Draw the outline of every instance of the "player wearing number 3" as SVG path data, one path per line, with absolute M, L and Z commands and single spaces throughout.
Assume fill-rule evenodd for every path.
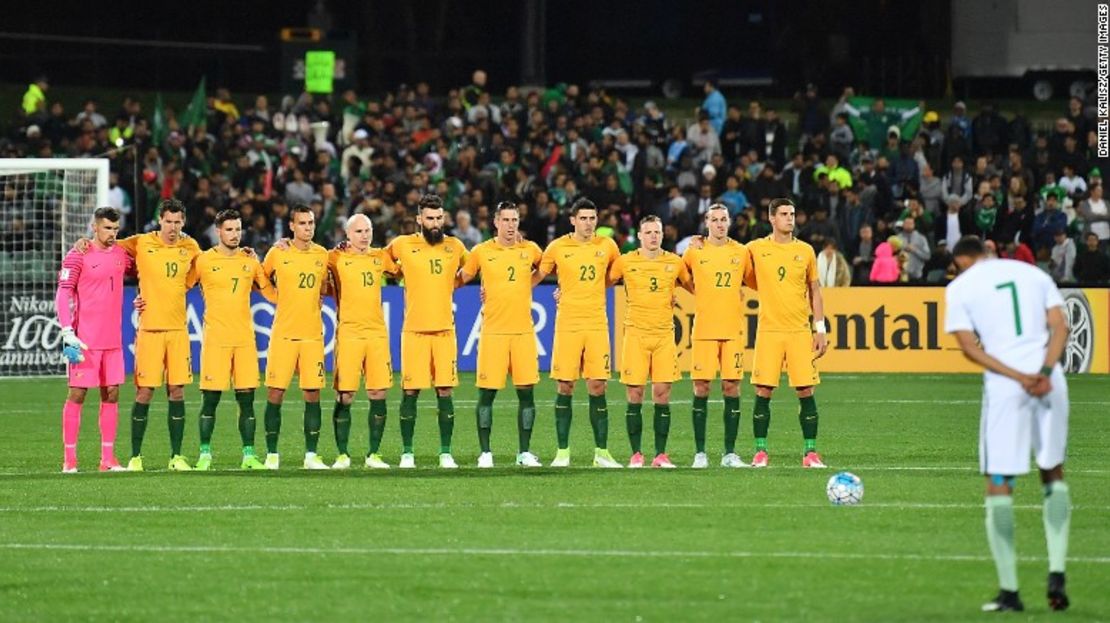
M 784 362 L 789 379 L 800 400 L 799 418 L 804 438 L 803 468 L 825 468 L 816 450 L 818 417 L 813 388 L 820 382 L 815 361 L 826 353 L 827 345 L 823 305 L 816 268 L 815 252 L 811 246 L 794 238 L 795 206 L 789 199 L 773 199 L 768 206 L 772 235 L 748 243 L 749 269 L 746 279 L 758 292 L 759 305 L 758 322 L 751 382 L 757 388 L 752 420 L 756 451 L 751 467 L 767 467 L 768 459 L 766 438 L 769 426 L 771 394 L 779 382 Z M 813 330 L 809 323 L 812 314 Z

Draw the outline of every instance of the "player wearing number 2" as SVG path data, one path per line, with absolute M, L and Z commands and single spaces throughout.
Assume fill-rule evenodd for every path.
M 315 231 L 315 217 L 311 208 L 302 204 L 292 208 L 290 225 L 293 235 L 292 242 L 285 248 L 274 246 L 266 255 L 263 268 L 266 278 L 277 283 L 278 300 L 269 343 L 266 371 L 267 402 L 264 419 L 267 447 L 265 466 L 270 469 L 279 469 L 278 441 L 281 422 L 281 404 L 295 372 L 298 376 L 305 403 L 304 412 L 305 454 L 303 465 L 304 469 L 321 470 L 329 468 L 316 453 L 321 423 L 320 391 L 325 382 L 323 329 L 321 296 L 324 291 L 328 268 L 328 253 L 325 248 L 312 242 Z
M 558 449 L 552 467 L 565 467 L 570 465 L 569 439 L 574 385 L 579 378 L 586 378 L 589 397 L 589 413 L 595 441 L 594 466 L 609 468 L 621 468 L 607 449 L 608 419 L 605 393 L 610 371 L 610 347 L 606 306 L 607 273 L 620 254 L 613 239 L 595 235 L 598 218 L 597 207 L 588 199 L 580 198 L 571 206 L 571 218 L 575 231 L 551 242 L 544 251 L 540 265 L 533 277 L 533 284 L 538 283 L 549 273 L 556 272 L 561 293 L 557 311 L 550 374 L 558 383 L 555 412 Z
M 753 421 L 756 454 L 751 467 L 766 467 L 768 463 L 766 439 L 770 420 L 770 402 L 773 390 L 778 386 L 784 362 L 791 386 L 795 388 L 800 404 L 799 418 L 804 439 L 803 468 L 825 468 L 816 448 L 818 417 L 813 388 L 820 383 L 815 361 L 826 353 L 827 346 L 823 304 L 816 268 L 816 258 L 812 246 L 794 238 L 795 206 L 789 199 L 771 200 L 768 209 L 773 234 L 747 244 L 749 258 L 748 283 L 758 290 L 759 307 L 758 322 L 751 382 L 756 388 Z M 813 330 L 809 323 L 812 314 Z

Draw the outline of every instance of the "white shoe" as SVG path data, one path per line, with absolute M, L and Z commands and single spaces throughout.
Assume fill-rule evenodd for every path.
M 439 464 L 440 468 L 447 469 L 457 469 L 458 465 L 457 464 L 450 453 L 441 453 L 439 456 Z M 492 461 L 492 455 L 491 458 Z
M 494 458 L 492 452 L 484 452 L 479 455 L 477 462 L 477 467 L 482 468 L 494 468 Z
M 364 465 L 368 468 L 375 469 L 390 469 L 390 465 L 383 461 L 378 454 L 371 454 L 366 457 Z
M 696 453 L 691 467 L 695 469 L 703 469 L 708 468 L 709 464 L 707 454 L 703 452 L 698 452 L 700 453 Z
M 536 456 L 530 452 L 522 452 L 517 455 L 516 462 L 517 466 L 530 467 L 542 467 L 542 464 Z
M 271 470 L 278 470 L 280 465 L 279 454 L 275 453 L 267 453 L 264 463 L 265 468 Z
M 623 468 L 624 466 L 612 457 L 608 450 L 596 449 L 593 462 L 593 467 L 608 468 Z
M 343 454 L 338 456 L 333 464 L 330 469 L 343 470 L 349 469 L 351 465 L 351 461 L 349 455 Z
M 744 468 L 749 466 L 737 453 L 729 453 L 722 456 L 721 463 L 721 467 L 736 468 Z
M 327 470 L 331 468 L 315 453 L 306 453 L 303 464 L 303 469 L 310 470 Z
M 400 458 L 398 467 L 402 469 L 412 469 L 416 467 L 415 464 L 414 455 L 411 453 L 403 453 Z

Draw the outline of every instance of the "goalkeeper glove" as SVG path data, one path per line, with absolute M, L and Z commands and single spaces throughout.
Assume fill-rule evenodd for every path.
M 79 363 L 84 361 L 84 356 L 83 352 L 89 349 L 76 335 L 74 331 L 71 327 L 64 327 L 61 332 L 63 347 L 63 354 L 70 363 Z

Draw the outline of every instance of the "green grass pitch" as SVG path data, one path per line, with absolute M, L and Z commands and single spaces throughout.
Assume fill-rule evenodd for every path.
M 493 430 L 497 469 L 477 471 L 473 375 L 464 375 L 456 396 L 455 456 L 463 468 L 453 473 L 433 468 L 438 441 L 432 392 L 422 394 L 417 429 L 417 471 L 306 473 L 298 469 L 303 445 L 299 397 L 285 403 L 282 441 L 284 468 L 278 473 L 239 473 L 234 401 L 226 393 L 217 416 L 215 472 L 183 474 L 164 472 L 168 451 L 164 397 L 155 400 L 144 451 L 148 474 L 96 474 L 98 443 L 95 397 L 85 405 L 80 448 L 82 474 L 62 476 L 60 432 L 61 379 L 0 381 L 0 621 L 97 620 L 130 621 L 278 620 L 679 621 L 708 620 L 815 621 L 972 620 L 997 587 L 983 529 L 982 480 L 976 473 L 980 379 L 973 375 L 829 375 L 817 393 L 821 417 L 819 446 L 831 471 L 802 471 L 796 397 L 783 387 L 773 399 L 769 470 L 720 469 L 721 404 L 715 392 L 709 426 L 710 470 L 691 470 L 690 382 L 675 385 L 670 456 L 684 469 L 627 471 L 587 469 L 592 446 L 582 384 L 575 399 L 571 470 L 522 470 L 512 465 L 516 444 L 514 393 L 499 393 Z M 1068 577 L 1073 610 L 1052 620 L 1104 620 L 1110 616 L 1110 473 L 1105 457 L 1109 396 L 1105 377 L 1071 376 L 1070 458 L 1065 468 L 1075 500 Z M 1016 496 L 1020 580 L 1028 618 L 1047 619 L 1044 591 L 1046 568 L 1039 487 L 1033 475 L 1019 480 Z M 840 468 L 858 473 L 867 489 L 859 507 L 834 508 L 825 500 L 824 481 Z M 553 384 L 545 379 L 536 391 L 539 414 L 532 448 L 547 463 L 554 453 Z M 609 389 L 610 446 L 618 460 L 627 460 L 623 389 L 614 382 Z M 365 396 L 355 404 L 351 454 L 360 465 L 367 437 Z M 390 395 L 384 457 L 395 465 L 399 452 L 396 389 Z M 196 460 L 199 391 L 189 387 L 186 455 Z M 746 459 L 751 452 L 751 389 L 744 385 L 740 446 Z M 118 456 L 129 454 L 130 386 L 122 397 Z M 334 394 L 326 390 L 321 451 L 329 463 L 335 454 L 329 414 Z M 651 448 L 650 407 L 645 408 L 645 448 Z M 263 449 L 261 393 L 257 402 L 259 447 Z

